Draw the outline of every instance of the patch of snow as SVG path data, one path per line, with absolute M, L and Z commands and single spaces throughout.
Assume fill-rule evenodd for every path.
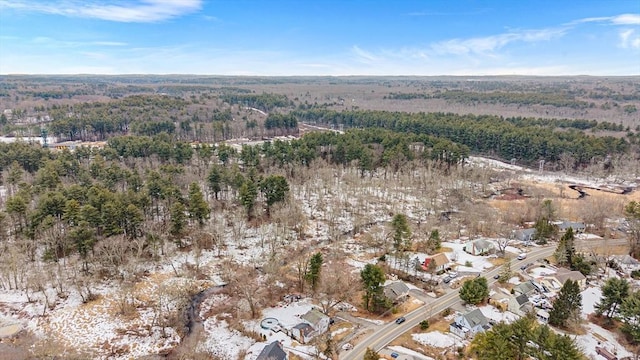
M 536 277 L 541 277 L 549 275 L 552 275 L 556 273 L 556 271 L 547 267 L 538 267 L 528 270 L 528 273 Z
M 350 328 L 345 327 L 338 329 L 332 332 L 331 333 L 331 337 L 334 337 L 344 332 L 346 332 L 352 330 L 351 328 Z
M 410 355 L 419 360 L 436 360 L 426 355 L 425 355 L 413 350 L 406 348 L 402 346 L 388 346 L 389 349 L 396 352 L 401 353 L 408 355 Z
M 582 315 L 584 319 L 590 314 L 595 312 L 595 304 L 601 300 L 602 294 L 601 288 L 596 287 L 588 288 L 581 292 L 582 298 Z
M 263 318 L 269 317 L 276 318 L 282 327 L 292 327 L 303 321 L 299 318 L 314 307 L 310 299 L 306 298 L 299 301 L 272 308 L 267 308 L 262 311 Z
M 237 359 L 240 352 L 248 350 L 255 341 L 243 335 L 238 331 L 233 329 L 229 329 L 226 321 L 220 321 L 215 317 L 211 317 L 204 321 L 204 327 L 206 335 L 205 340 L 198 345 L 198 350 L 203 351 L 220 358 L 227 359 Z
M 414 334 L 412 336 L 413 340 L 421 344 L 435 347 L 440 348 L 447 348 L 455 345 L 457 340 L 450 335 L 443 333 L 439 331 L 433 331 L 433 332 Z
M 475 256 L 463 251 L 464 244 L 460 243 L 447 242 L 443 242 L 441 246 L 450 248 L 454 251 L 445 253 L 450 260 L 456 264 L 460 266 L 466 266 L 468 261 L 471 265 L 471 266 L 475 272 L 480 272 L 485 269 L 493 268 L 494 266 L 489 260 L 489 258 L 485 256 Z
M 515 276 L 513 277 L 511 277 L 508 281 L 508 283 L 516 285 L 521 283 L 521 281 L 519 277 Z
M 612 353 L 617 352 L 617 357 L 622 358 L 634 355 L 625 349 L 616 339 L 614 334 L 607 330 L 594 324 L 587 324 L 587 334 L 576 336 L 576 341 L 582 348 L 587 357 L 600 358 L 595 351 L 595 347 L 598 346 L 604 347 Z M 591 334 L 597 334 L 607 340 L 603 342 Z
M 496 308 L 490 305 L 486 305 L 479 308 L 481 311 L 487 318 L 496 322 L 500 322 L 511 323 L 519 318 L 518 316 L 510 312 L 501 312 Z

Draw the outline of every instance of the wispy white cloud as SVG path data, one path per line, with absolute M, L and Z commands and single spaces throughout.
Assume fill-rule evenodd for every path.
M 611 22 L 614 24 L 619 25 L 640 25 L 640 14 L 623 14 L 611 18 Z
M 640 25 L 640 14 L 622 14 L 614 16 L 604 17 L 593 17 L 580 19 L 570 22 L 565 25 L 570 26 L 585 23 L 591 23 L 596 22 L 603 23 L 607 23 L 615 25 Z
M 53 38 L 41 36 L 42 37 L 36 37 L 30 40 L 30 42 L 39 46 L 47 47 L 52 48 L 67 48 L 90 47 L 123 47 L 129 45 L 125 42 L 109 41 L 81 41 L 61 40 Z
M 619 32 L 620 42 L 620 47 L 625 48 L 640 49 L 640 34 L 637 34 L 634 29 L 627 29 Z
M 366 51 L 357 46 L 353 46 L 351 50 L 352 52 L 355 56 L 357 61 L 358 61 L 369 64 L 375 62 L 379 60 L 379 57 L 375 55 L 368 51 Z
M 568 28 L 547 28 L 549 29 L 525 30 L 516 30 L 505 33 L 483 37 L 479 37 L 464 39 L 454 39 L 438 42 L 431 45 L 431 49 L 438 54 L 452 54 L 456 55 L 475 54 L 490 55 L 510 43 L 517 42 L 532 42 L 547 41 L 564 35 Z
M 37 12 L 73 17 L 93 18 L 110 21 L 123 22 L 159 22 L 198 11 L 202 6 L 202 0 L 154 0 L 116 1 L 112 0 L 104 1 L 55 0 L 46 2 L 23 0 L 0 0 L 0 9 L 12 9 L 20 11 Z

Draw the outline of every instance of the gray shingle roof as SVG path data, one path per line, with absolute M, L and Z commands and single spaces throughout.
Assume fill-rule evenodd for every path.
M 476 309 L 464 315 L 463 316 L 467 321 L 471 327 L 475 327 L 479 325 L 483 327 L 485 326 L 489 323 L 487 319 L 481 311 L 480 309 Z
M 274 341 L 263 348 L 263 349 L 256 359 L 257 360 L 286 360 L 286 354 L 281 347 L 280 343 L 278 341 Z

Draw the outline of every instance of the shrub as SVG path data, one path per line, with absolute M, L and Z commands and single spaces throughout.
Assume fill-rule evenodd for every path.
M 426 320 L 421 321 L 420 324 L 420 329 L 423 330 L 427 330 L 429 326 L 429 324 L 428 320 L 424 319 Z

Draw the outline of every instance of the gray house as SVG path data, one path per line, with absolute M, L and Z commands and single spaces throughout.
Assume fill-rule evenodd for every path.
M 585 224 L 581 222 L 576 222 L 564 221 L 559 224 L 558 225 L 558 230 L 561 232 L 565 232 L 570 228 L 572 228 L 574 233 L 582 233 L 586 230 L 586 226 Z
M 273 342 L 264 347 L 256 359 L 257 360 L 287 360 L 287 355 L 282 348 L 281 344 L 277 341 L 273 341 Z
M 526 281 L 521 283 L 514 286 L 513 289 L 514 294 L 519 295 L 523 295 L 523 294 L 527 296 L 534 294 L 537 290 L 536 286 L 531 283 L 532 282 Z
M 455 321 L 451 323 L 449 331 L 464 339 L 474 337 L 478 332 L 483 332 L 491 327 L 488 320 L 480 310 L 481 309 L 477 309 L 455 318 Z
M 532 309 L 532 305 L 528 297 L 524 293 L 519 295 L 510 297 L 508 304 L 508 310 L 513 313 L 520 316 L 524 316 L 526 313 Z
M 530 228 L 526 229 L 516 230 L 514 233 L 514 238 L 520 241 L 525 242 L 530 242 L 534 240 L 536 235 L 536 229 L 534 228 Z
M 396 281 L 388 284 L 383 287 L 383 292 L 386 298 L 387 298 L 394 303 L 398 303 L 404 300 L 408 296 L 410 288 L 402 281 Z

